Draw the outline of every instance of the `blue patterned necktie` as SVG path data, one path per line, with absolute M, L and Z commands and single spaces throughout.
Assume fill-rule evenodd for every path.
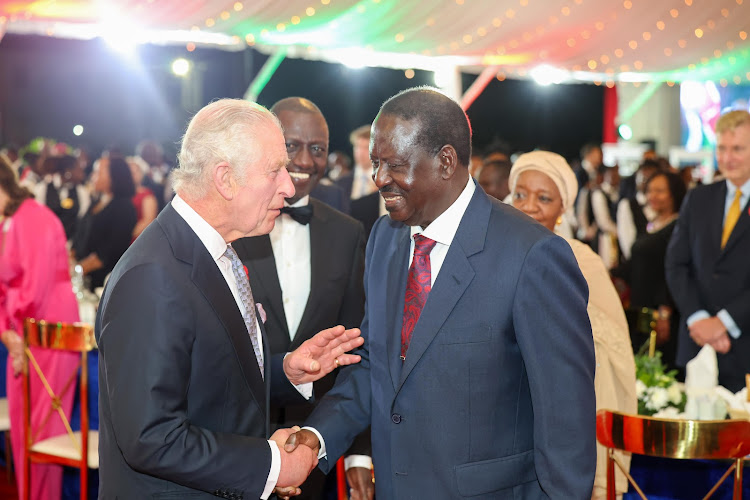
M 250 337 L 253 348 L 260 370 L 262 377 L 264 373 L 264 368 L 263 357 L 259 346 L 255 305 L 248 277 L 244 270 L 242 263 L 238 256 L 229 244 L 224 255 L 231 261 L 232 269 L 244 308 L 242 315 Z

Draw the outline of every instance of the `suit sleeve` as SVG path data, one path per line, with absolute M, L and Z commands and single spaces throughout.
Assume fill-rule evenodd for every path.
M 335 385 L 321 400 L 306 422 L 307 425 L 319 431 L 325 441 L 327 454 L 326 458 L 320 460 L 319 467 L 327 475 L 333 468 L 337 460 L 347 452 L 358 437 L 364 433 L 368 433 L 371 420 L 371 398 L 370 367 L 368 341 L 369 329 L 367 302 L 365 293 L 364 317 L 360 327 L 365 343 L 355 352 L 362 357 L 360 363 L 343 367 L 337 377 Z M 364 289 L 367 289 L 368 275 L 367 263 L 371 260 L 378 224 L 376 223 L 367 244 L 366 250 L 364 280 Z
M 587 311 L 588 289 L 569 244 L 559 237 L 547 237 L 535 243 L 527 254 L 520 274 L 513 306 L 513 321 L 517 341 L 526 367 L 534 414 L 535 469 L 541 486 L 549 498 L 590 498 L 596 465 L 594 374 L 595 362 L 593 339 Z
M 680 312 L 682 322 L 697 311 L 705 308 L 700 298 L 699 293 L 700 288 L 697 282 L 693 267 L 691 248 L 690 222 L 692 218 L 692 202 L 694 191 L 687 194 L 682 206 L 679 217 L 667 248 L 665 260 L 665 270 L 667 283 L 673 299 Z
M 271 449 L 265 439 L 216 432 L 194 425 L 187 417 L 187 395 L 190 387 L 192 358 L 200 354 L 194 352 L 196 309 L 185 298 L 184 288 L 189 284 L 176 281 L 162 266 L 152 264 L 138 266 L 128 271 L 116 282 L 100 308 L 98 322 L 101 374 L 101 390 L 109 402 L 114 438 L 126 462 L 134 470 L 192 488 L 212 492 L 219 489 L 242 490 L 247 498 L 259 498 L 265 487 L 271 464 Z
M 339 322 L 348 328 L 359 327 L 363 318 L 365 301 L 363 281 L 365 253 L 365 234 L 363 225 L 358 222 L 356 231 L 357 245 L 349 281 L 340 313 Z M 354 442 L 345 455 L 372 455 L 372 450 L 369 426 L 364 432 L 357 436 Z

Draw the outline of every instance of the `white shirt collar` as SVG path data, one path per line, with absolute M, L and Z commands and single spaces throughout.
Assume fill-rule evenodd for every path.
M 742 198 L 747 200 L 746 196 L 750 195 L 750 179 L 743 184 L 743 185 L 738 188 L 737 186 L 727 179 L 726 183 L 728 190 L 727 192 L 728 198 L 733 198 L 735 195 L 735 193 L 739 188 L 742 193 Z
M 411 226 L 411 238 L 416 234 L 423 234 L 424 236 L 444 245 L 450 246 L 463 216 L 472 198 L 476 188 L 473 179 L 469 177 L 467 184 L 459 196 L 450 207 L 441 214 L 427 227 L 423 229 L 419 226 Z
M 223 256 L 227 249 L 227 244 L 221 235 L 186 202 L 178 195 L 175 195 L 171 203 L 176 212 L 181 216 L 195 233 L 209 252 L 213 259 L 217 261 Z

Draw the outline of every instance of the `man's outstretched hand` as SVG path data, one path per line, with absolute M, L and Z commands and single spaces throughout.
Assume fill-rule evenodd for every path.
M 364 343 L 364 339 L 360 336 L 360 330 L 356 328 L 347 330 L 341 325 L 321 331 L 306 341 L 297 349 L 285 357 L 283 365 L 285 374 L 292 384 L 297 385 L 318 380 L 338 367 L 358 363 L 362 358 L 358 355 L 346 354 L 347 352 L 360 346 Z

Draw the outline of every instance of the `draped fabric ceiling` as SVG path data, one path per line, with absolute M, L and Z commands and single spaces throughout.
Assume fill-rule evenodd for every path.
M 173 0 L 0 0 L 0 38 L 3 32 L 74 38 L 106 37 L 121 43 L 179 43 L 191 50 L 196 46 L 213 45 L 235 51 L 250 45 L 266 53 L 343 62 L 349 64 L 437 70 L 446 67 L 458 67 L 465 72 L 479 73 L 486 68 L 495 75 L 519 78 L 540 75 L 554 81 L 620 82 L 710 80 L 722 85 L 747 84 L 750 79 L 750 0 L 254 0 L 234 1 Z

